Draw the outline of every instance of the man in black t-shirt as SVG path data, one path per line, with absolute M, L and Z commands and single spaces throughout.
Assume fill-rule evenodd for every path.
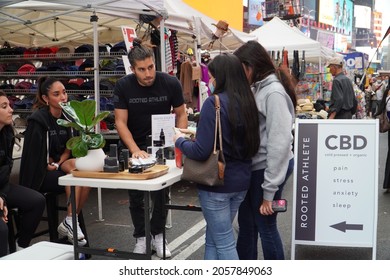
M 187 128 L 187 116 L 185 112 L 184 100 L 181 85 L 177 78 L 161 72 L 156 72 L 155 66 L 154 55 L 152 49 L 142 45 L 138 39 L 134 39 L 133 46 L 128 55 L 133 73 L 124 77 L 117 81 L 114 90 L 115 124 L 122 143 L 130 152 L 133 158 L 146 158 L 150 156 L 146 153 L 147 147 L 146 139 L 148 135 L 151 135 L 151 116 L 155 114 L 170 114 L 172 109 L 176 116 L 176 126 L 180 128 Z M 134 231 L 133 235 L 137 240 L 133 253 L 146 254 L 145 222 L 144 217 L 144 196 L 142 191 L 129 190 L 130 212 L 134 226 Z M 159 257 L 163 258 L 163 239 L 162 235 L 166 222 L 166 213 L 162 213 L 162 196 L 167 194 L 167 189 L 162 191 L 152 192 L 151 198 L 154 204 L 151 222 L 152 245 Z M 166 257 L 170 257 L 171 253 L 166 245 L 165 254 Z

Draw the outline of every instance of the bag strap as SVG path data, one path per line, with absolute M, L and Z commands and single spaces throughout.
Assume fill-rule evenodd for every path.
M 220 116 L 220 100 L 218 95 L 214 95 L 215 99 L 215 106 L 216 116 L 215 131 L 214 144 L 213 153 L 216 153 L 217 134 L 218 131 L 219 144 L 220 146 L 220 151 L 223 151 L 222 144 L 222 130 Z

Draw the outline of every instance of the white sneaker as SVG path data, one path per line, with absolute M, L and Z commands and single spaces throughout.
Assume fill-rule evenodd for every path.
M 85 239 L 81 239 L 76 242 L 78 242 L 78 246 L 82 246 L 81 247 L 86 245 L 87 244 L 87 240 Z M 68 241 L 72 243 L 73 245 L 73 239 L 69 239 L 68 237 Z
M 86 245 L 87 243 L 87 239 L 84 238 L 82 239 L 77 240 L 77 244 L 82 247 Z M 70 241 L 68 237 L 68 239 L 73 245 L 73 239 L 71 240 Z
M 57 229 L 60 236 L 64 237 L 67 236 L 69 241 L 73 240 L 73 231 L 72 222 L 68 222 L 66 218 L 65 218 L 62 223 L 61 222 Z M 80 241 L 86 238 L 85 237 L 79 225 L 78 219 L 77 222 L 77 236 L 79 241 Z
M 146 237 L 138 237 L 140 238 L 136 238 L 136 243 L 134 248 L 133 253 L 142 254 L 146 254 Z
M 161 233 L 157 235 L 155 235 L 152 239 L 152 246 L 156 252 L 157 256 L 161 258 L 163 258 L 163 234 Z M 171 253 L 167 246 L 168 244 L 166 240 L 165 241 L 165 256 L 166 258 L 171 257 Z

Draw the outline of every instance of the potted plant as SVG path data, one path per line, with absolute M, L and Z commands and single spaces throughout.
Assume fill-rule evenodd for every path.
M 67 141 L 66 146 L 71 151 L 73 156 L 76 157 L 76 168 L 81 171 L 102 171 L 103 169 L 105 155 L 103 149 L 105 142 L 103 135 L 99 133 L 95 133 L 95 127 L 102 120 L 108 116 L 111 112 L 104 111 L 95 116 L 96 101 L 87 99 L 88 100 L 78 101 L 74 100 L 64 103 L 60 103 L 64 113 L 68 116 L 70 120 L 58 119 L 57 122 L 60 126 L 70 127 L 78 131 L 80 135 L 74 136 Z

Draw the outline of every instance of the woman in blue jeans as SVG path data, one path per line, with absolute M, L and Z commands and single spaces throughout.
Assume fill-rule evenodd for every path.
M 240 259 L 247 260 L 256 260 L 258 257 L 258 251 L 257 247 L 258 239 L 258 234 L 260 235 L 263 252 L 263 256 L 265 260 L 280 260 L 284 259 L 284 253 L 283 244 L 277 226 L 277 213 L 273 213 L 272 215 L 264 215 L 258 214 L 258 205 L 261 205 L 263 198 L 263 188 L 260 187 L 264 181 L 264 173 L 265 169 L 252 171 L 251 186 L 244 200 L 241 204 L 238 215 L 239 229 L 239 236 L 237 242 L 237 248 Z M 281 199 L 284 185 L 293 170 L 294 162 L 292 158 L 289 163 L 288 169 L 285 180 L 274 195 L 274 200 Z
M 243 200 L 250 184 L 251 174 L 251 158 L 255 155 L 259 145 L 259 123 L 255 101 L 246 78 L 244 71 L 238 58 L 231 54 L 222 54 L 215 57 L 208 66 L 211 78 L 209 83 L 210 91 L 219 97 L 223 144 L 223 153 L 226 161 L 224 181 L 224 186 L 207 186 L 198 184 L 200 204 L 206 223 L 206 234 L 205 259 L 220 260 L 237 260 L 238 257 L 232 223 L 240 204 Z M 179 133 L 174 136 L 175 144 L 183 153 L 186 157 L 200 161 L 206 160 L 213 151 L 215 123 L 215 96 L 210 96 L 203 104 L 197 129 L 195 142 L 184 138 L 184 134 Z
M 252 159 L 252 172 L 251 185 L 244 201 L 241 205 L 238 214 L 239 233 L 237 244 L 237 248 L 240 259 L 257 259 L 257 232 L 260 236 L 264 255 L 264 259 L 284 259 L 283 245 L 277 227 L 277 214 L 272 209 L 272 201 L 281 198 L 283 186 L 291 173 L 293 168 L 293 156 L 292 147 L 293 141 L 292 128 L 295 116 L 296 96 L 291 76 L 286 68 L 276 68 L 264 47 L 255 41 L 249 41 L 233 52 L 241 61 L 248 80 L 252 87 L 257 105 L 260 125 L 260 145 L 257 153 Z

